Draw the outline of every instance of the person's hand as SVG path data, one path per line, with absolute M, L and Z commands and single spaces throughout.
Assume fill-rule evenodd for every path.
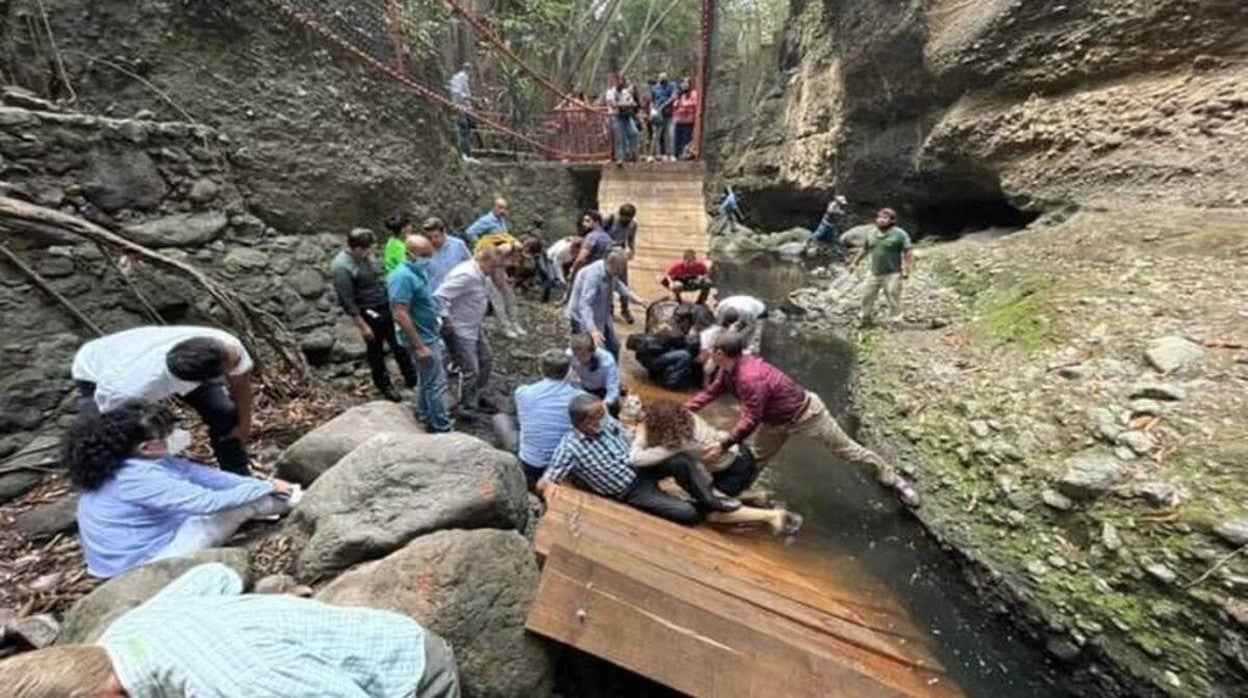
M 596 346 L 602 346 L 605 340 L 603 334 L 597 330 L 593 330 L 590 334 L 592 339 L 594 340 Z
M 910 270 L 907 268 L 903 268 L 901 272 L 901 278 L 904 280 L 908 280 L 910 276 Z
M 360 335 L 365 343 L 371 343 L 374 339 L 374 333 L 370 326 L 362 323 L 359 326 Z
M 283 496 L 289 496 L 293 489 L 292 483 L 276 478 L 271 478 L 270 483 L 273 488 L 273 494 Z
M 705 447 L 702 452 L 702 457 L 703 463 L 708 464 L 714 463 L 720 460 L 723 456 L 725 452 L 721 444 L 713 444 Z
M 239 423 L 227 436 L 227 438 L 237 439 L 241 442 L 245 443 L 250 440 L 251 432 L 251 425 L 249 421 L 248 423 Z
M 429 346 L 423 344 L 415 349 L 415 355 L 417 359 L 423 360 L 427 360 L 433 357 L 433 353 Z

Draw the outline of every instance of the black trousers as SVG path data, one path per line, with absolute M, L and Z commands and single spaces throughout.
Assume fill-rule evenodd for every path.
M 740 446 L 740 453 L 728 468 L 712 474 L 712 485 L 720 492 L 730 497 L 735 497 L 745 490 L 752 484 L 759 474 L 757 463 L 751 450 L 744 446 Z
M 224 385 L 218 382 L 207 382 L 179 399 L 195 410 L 209 428 L 210 443 L 221 469 L 243 476 L 249 475 L 249 455 L 245 446 L 240 440 L 229 436 L 236 426 L 238 419 L 237 410 Z M 99 414 L 94 398 L 96 384 L 78 380 L 77 386 L 81 396 L 79 403 L 80 413 L 84 415 Z
M 385 363 L 385 345 L 388 345 L 403 376 L 405 384 L 410 388 L 415 388 L 418 382 L 417 376 L 407 349 L 397 343 L 395 324 L 389 306 L 360 309 L 362 317 L 373 332 L 373 340 L 366 343 L 366 357 L 375 387 L 382 392 L 388 391 L 391 386 L 390 375 Z
M 530 465 L 524 461 L 520 461 L 526 481 L 529 492 L 535 492 L 535 488 L 537 483 L 545 473 L 545 468 L 538 468 Z
M 627 504 L 646 512 L 683 525 L 695 525 L 704 519 L 703 505 L 714 498 L 711 480 L 694 459 L 685 454 L 678 454 L 654 466 L 637 469 L 637 477 L 629 491 L 621 497 Z M 694 498 L 693 502 L 667 494 L 659 488 L 658 483 L 666 477 L 673 477 L 682 488 Z

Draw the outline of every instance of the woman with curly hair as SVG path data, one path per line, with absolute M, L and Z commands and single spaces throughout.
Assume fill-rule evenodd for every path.
M 629 461 L 634 468 L 650 467 L 676 455 L 684 454 L 699 460 L 711 475 L 713 486 L 717 492 L 730 497 L 736 497 L 757 478 L 758 469 L 750 449 L 735 446 L 714 463 L 702 463 L 702 454 L 706 445 L 719 443 L 725 435 L 675 401 L 663 400 L 646 407 L 643 419 L 636 428 Z M 742 507 L 734 512 L 708 516 L 708 520 L 718 523 L 766 523 L 777 536 L 794 536 L 803 523 L 801 515 L 782 509 L 765 509 Z
M 268 482 L 215 469 L 178 457 L 190 442 L 189 432 L 174 428 L 174 418 L 167 409 L 135 405 L 78 421 L 68 436 L 62 457 L 70 479 L 83 493 L 76 508 L 79 531 L 88 569 L 92 575 L 108 578 L 157 559 L 177 556 L 225 543 L 246 520 L 286 513 L 299 494 L 298 486 L 276 479 Z

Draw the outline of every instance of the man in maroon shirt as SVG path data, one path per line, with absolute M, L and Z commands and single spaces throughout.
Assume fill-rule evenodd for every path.
M 697 300 L 697 304 L 704 304 L 712 287 L 709 278 L 709 264 L 698 260 L 696 250 L 689 249 L 684 252 L 682 260 L 672 264 L 660 279 L 661 284 L 672 291 L 675 299 L 679 303 L 683 303 L 682 292 L 698 290 L 699 294 Z
M 724 442 L 707 447 L 702 462 L 717 462 L 728 448 L 741 443 L 753 433 L 756 457 L 761 467 L 766 464 L 780 449 L 791 434 L 806 435 L 819 441 L 841 459 L 873 466 L 879 483 L 894 490 L 907 506 L 918 507 L 922 501 L 917 490 L 878 455 L 850 438 L 829 413 L 819 396 L 806 390 L 778 369 L 756 356 L 743 354 L 747 340 L 738 333 L 724 332 L 716 340 L 711 356 L 719 369 L 713 382 L 689 401 L 685 407 L 695 413 L 726 392 L 733 394 L 740 402 L 740 416 Z

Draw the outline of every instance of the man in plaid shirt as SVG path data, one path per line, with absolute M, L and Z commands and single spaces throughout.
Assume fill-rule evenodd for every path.
M 720 497 L 713 493 L 710 479 L 691 457 L 681 454 L 668 459 L 656 466 L 635 470 L 629 463 L 630 437 L 620 424 L 609 416 L 602 399 L 583 393 L 571 399 L 568 410 L 574 430 L 565 435 L 553 454 L 551 462 L 536 488 L 544 497 L 550 485 L 564 482 L 570 476 L 574 476 L 579 483 L 596 494 L 622 501 L 641 510 L 683 525 L 692 525 L 702 521 L 706 512 L 731 512 L 742 508 L 736 500 Z M 666 494 L 658 486 L 658 482 L 670 476 L 695 499 L 691 502 Z

